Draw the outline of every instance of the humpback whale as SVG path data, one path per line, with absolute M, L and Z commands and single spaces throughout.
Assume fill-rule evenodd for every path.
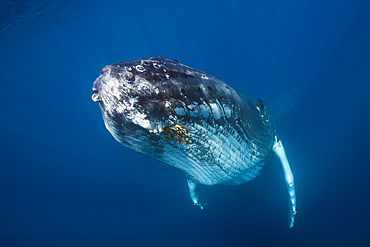
M 176 169 L 186 176 L 191 200 L 202 209 L 207 203 L 207 197 L 201 185 L 211 185 L 220 184 L 235 185 L 247 182 L 257 177 L 271 161 L 274 155 L 279 158 L 283 169 L 290 202 L 290 227 L 293 227 L 294 217 L 296 213 L 296 202 L 294 178 L 287 159 L 282 142 L 279 138 L 274 124 L 263 101 L 249 96 L 240 94 L 228 85 L 215 77 L 174 60 L 169 60 L 162 57 L 157 57 L 137 60 L 132 62 L 120 62 L 105 66 L 101 71 L 99 76 L 94 82 L 92 100 L 99 104 L 106 128 L 118 142 L 133 150 L 160 161 Z

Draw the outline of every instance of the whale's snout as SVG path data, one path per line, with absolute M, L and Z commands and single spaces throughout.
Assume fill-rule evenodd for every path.
M 93 91 L 92 100 L 96 103 L 100 103 L 102 101 L 100 95 L 99 96 L 100 87 L 101 87 L 99 78 L 95 80 L 93 84 L 92 91 Z

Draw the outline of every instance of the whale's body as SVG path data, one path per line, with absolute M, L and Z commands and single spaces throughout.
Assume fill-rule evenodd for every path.
M 93 85 L 93 100 L 99 103 L 106 127 L 117 141 L 129 148 L 160 161 L 180 171 L 187 177 L 192 198 L 195 203 L 203 207 L 206 203 L 198 184 L 210 185 L 219 184 L 239 184 L 255 179 L 269 163 L 275 152 L 281 158 L 277 151 L 280 142 L 277 136 L 275 127 L 269 116 L 262 100 L 239 94 L 229 86 L 215 77 L 198 70 L 171 60 L 158 57 L 139 60 L 127 63 L 120 62 L 107 66 L 103 69 Z M 290 187 L 294 191 L 293 176 L 291 176 Z M 295 195 L 293 206 L 292 213 L 295 214 Z

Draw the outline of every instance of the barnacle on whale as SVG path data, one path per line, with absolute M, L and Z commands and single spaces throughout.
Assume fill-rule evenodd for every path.
M 168 126 L 164 127 L 163 132 L 165 139 L 169 141 L 174 141 L 178 144 L 180 144 L 180 142 L 185 144 L 192 143 L 192 141 L 188 138 L 191 134 L 187 131 L 187 129 L 182 126 L 178 124 L 174 125 L 176 126 Z

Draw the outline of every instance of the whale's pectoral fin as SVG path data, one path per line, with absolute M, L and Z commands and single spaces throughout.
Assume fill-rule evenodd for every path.
M 190 195 L 190 196 L 195 205 L 198 205 L 203 211 L 203 207 L 207 205 L 208 203 L 208 198 L 202 186 L 188 179 L 188 181 L 187 179 Z
M 281 162 L 283 169 L 290 200 L 290 228 L 294 227 L 293 226 L 295 213 L 296 214 L 297 213 L 296 208 L 296 202 L 295 189 L 294 178 L 287 159 L 284 148 L 281 141 L 276 137 L 275 138 L 275 142 L 272 149 L 274 152 L 279 158 Z

